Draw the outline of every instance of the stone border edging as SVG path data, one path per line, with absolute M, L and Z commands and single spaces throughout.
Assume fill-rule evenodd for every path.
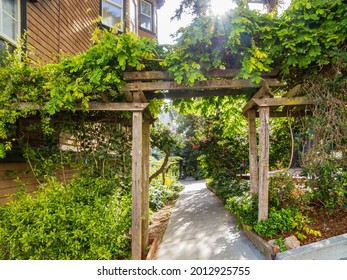
M 336 236 L 316 242 L 305 245 L 283 252 L 276 254 L 276 260 L 332 260 L 347 259 L 347 233 L 340 235 Z

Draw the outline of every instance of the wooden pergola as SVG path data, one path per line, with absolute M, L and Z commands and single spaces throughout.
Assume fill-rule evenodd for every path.
M 299 111 L 313 102 L 300 95 L 300 87 L 295 87 L 284 96 L 275 98 L 270 89 L 283 86 L 276 78 L 278 72 L 275 70 L 270 73 L 264 73 L 262 83 L 258 85 L 252 83 L 248 80 L 234 80 L 240 71 L 236 69 L 227 69 L 225 70 L 215 70 L 207 73 L 208 80 L 196 82 L 194 87 L 176 83 L 171 75 L 160 71 L 127 72 L 123 76 L 129 81 L 122 90 L 126 95 L 128 102 L 137 102 L 147 104 L 147 99 L 158 98 L 166 98 L 171 99 L 182 98 L 222 96 L 245 94 L 245 89 L 252 89 L 256 92 L 243 109 L 243 113 L 247 116 L 249 125 L 249 145 L 251 194 L 259 194 L 258 220 L 264 220 L 268 219 L 268 183 L 269 161 L 269 117 L 286 117 L 289 108 Z M 149 123 L 143 120 L 142 111 L 133 112 L 133 146 L 132 211 L 132 258 L 136 260 L 145 258 L 145 249 L 148 245 L 148 212 L 149 204 L 148 200 L 149 154 Z M 258 155 L 256 132 L 256 117 L 260 118 L 259 162 Z M 279 107 L 283 110 L 278 111 Z
M 266 88 L 283 86 L 276 78 L 277 70 L 263 75 L 263 86 L 254 84 L 247 80 L 237 80 L 233 79 L 238 75 L 239 70 L 232 69 L 211 71 L 207 74 L 208 80 L 196 82 L 194 86 L 189 86 L 182 84 L 177 84 L 172 76 L 164 72 L 158 71 L 128 72 L 123 75 L 128 82 L 122 89 L 128 101 L 143 104 L 148 104 L 148 99 L 157 98 L 166 98 L 170 99 L 179 98 L 205 97 L 235 95 L 245 94 L 245 89 L 252 89 L 256 92 L 260 88 L 255 97 L 259 96 L 260 92 Z M 132 258 L 136 260 L 145 258 L 145 249 L 148 245 L 148 212 L 149 204 L 148 200 L 149 194 L 148 190 L 149 160 L 149 124 L 143 120 L 143 111 L 133 112 L 133 132 L 132 187 Z
M 269 117 L 273 114 L 281 114 L 277 112 L 272 112 L 270 108 L 301 106 L 311 104 L 309 100 L 296 96 L 297 90 L 284 97 L 275 99 L 269 88 L 283 86 L 276 78 L 277 71 L 266 73 L 262 76 L 263 80 L 262 85 L 254 84 L 248 80 L 235 80 L 240 70 L 228 69 L 211 71 L 207 74 L 208 80 L 196 82 L 194 86 L 189 86 L 181 84 L 177 84 L 172 76 L 164 72 L 158 71 L 126 72 L 123 77 L 129 82 L 121 89 L 128 101 L 124 103 L 100 102 L 89 102 L 89 111 L 121 112 L 128 111 L 132 113 L 132 226 L 131 230 L 132 246 L 132 259 L 137 260 L 144 259 L 149 242 L 149 167 L 150 145 L 150 123 L 154 120 L 149 115 L 147 108 L 149 104 L 148 100 L 154 98 L 166 98 L 170 99 L 179 98 L 206 97 L 236 95 L 244 94 L 246 89 L 253 89 L 255 94 L 243 109 L 243 113 L 248 117 L 250 146 L 249 152 L 250 164 L 251 194 L 259 193 L 259 220 L 268 218 L 268 179 L 269 157 Z M 258 161 L 256 131 L 256 116 L 260 117 L 260 152 Z M 31 108 L 39 110 L 40 106 L 27 103 L 20 103 L 19 109 Z
M 267 220 L 268 216 L 268 208 L 269 200 L 268 196 L 269 174 L 269 149 L 270 145 L 269 138 L 269 117 L 282 117 L 297 116 L 305 110 L 306 110 L 307 106 L 313 104 L 311 100 L 299 95 L 301 94 L 301 86 L 299 85 L 290 90 L 288 93 L 281 97 L 275 97 L 266 83 L 263 83 L 262 87 L 259 90 L 247 103 L 242 110 L 243 114 L 248 118 L 249 140 L 249 153 L 250 175 L 250 191 L 253 195 L 258 194 L 259 199 L 258 206 L 258 221 Z M 259 154 L 258 151 L 256 118 L 259 117 Z M 289 111 L 291 112 L 289 116 Z

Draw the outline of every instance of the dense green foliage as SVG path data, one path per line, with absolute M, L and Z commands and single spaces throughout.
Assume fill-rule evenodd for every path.
M 244 180 L 239 179 L 235 179 L 235 177 L 230 176 L 221 174 L 217 179 L 209 180 L 208 187 L 225 203 L 229 198 L 234 197 L 240 197 L 247 193 L 249 189 L 249 182 Z
M 13 126 L 19 117 L 26 117 L 31 114 L 36 114 L 35 105 L 41 105 L 41 115 L 43 131 L 47 134 L 53 133 L 51 125 L 54 118 L 63 108 L 74 112 L 77 106 L 81 106 L 87 111 L 89 101 L 95 100 L 112 101 L 124 101 L 124 97 L 120 90 L 126 82 L 123 76 L 124 70 L 144 70 L 148 64 L 153 64 L 153 59 L 158 57 L 155 42 L 145 38 L 140 38 L 129 32 L 116 36 L 111 31 L 96 29 L 93 35 L 94 45 L 83 53 L 74 57 L 62 56 L 60 62 L 43 65 L 38 64 L 30 60 L 20 45 L 13 54 L 7 57 L 6 66 L 0 68 L 0 86 L 2 90 L 0 101 L 0 137 L 6 142 L 0 146 L 0 155 L 5 156 L 5 151 L 11 148 L 11 137 L 13 137 Z M 33 107 L 25 110 L 16 110 L 19 102 L 32 102 Z M 152 102 L 158 106 L 157 101 Z
M 128 234 L 131 224 L 131 129 L 123 124 L 91 122 L 90 115 L 82 114 L 80 118 L 63 126 L 68 141 L 63 141 L 64 151 L 58 149 L 57 143 L 46 141 L 49 146 L 39 148 L 24 146 L 24 155 L 31 169 L 27 172 L 33 172 L 39 185 L 39 190 L 32 196 L 24 192 L 16 195 L 15 200 L 8 205 L 0 207 L 0 258 L 6 259 L 130 259 L 130 238 Z M 154 180 L 150 189 L 150 208 L 154 211 L 160 208 L 169 201 L 177 197 L 177 192 L 181 190 L 182 186 L 176 183 L 177 178 L 168 175 L 164 186 L 160 180 Z M 57 170 L 67 170 L 71 168 L 76 168 L 76 178 L 65 185 L 56 179 Z M 20 183 L 25 186 L 26 182 L 19 179 Z M 53 125 L 61 131 L 62 127 Z M 66 114 L 67 119 L 72 116 Z
M 273 207 L 269 209 L 269 215 L 268 220 L 263 220 L 258 223 L 258 213 L 257 215 L 258 208 L 257 197 L 251 197 L 246 195 L 238 197 L 229 197 L 226 202 L 226 207 L 230 212 L 232 214 L 238 217 L 240 225 L 243 224 L 257 233 L 261 236 L 269 238 L 275 237 L 281 234 L 294 234 L 301 240 L 305 240 L 308 235 L 321 236 L 321 232 L 311 229 L 309 226 L 309 220 L 302 214 L 301 210 L 293 206 L 285 208 L 277 208 Z
M 230 197 L 226 200 L 226 209 L 228 209 L 229 210 L 231 214 L 235 215 L 239 219 L 239 223 L 251 226 L 255 224 L 257 221 L 257 217 L 258 217 L 257 213 L 258 209 L 257 197 L 248 195 L 247 194 L 243 194 L 238 196 Z
M 305 174 L 311 178 L 307 184 L 312 190 L 312 199 L 315 204 L 321 205 L 331 210 L 338 207 L 345 207 L 347 204 L 347 156 L 347 96 L 346 92 L 347 84 L 346 74 L 347 72 L 346 61 L 341 58 L 347 53 L 343 50 L 338 57 L 339 61 L 331 68 L 326 70 L 318 76 L 306 81 L 304 90 L 308 96 L 314 100 L 315 106 L 312 111 L 312 117 L 302 118 L 301 140 L 300 145 L 302 148 L 301 159 Z
M 130 241 L 128 233 L 131 222 L 131 198 L 129 194 L 125 193 L 117 180 L 108 180 L 101 178 L 78 178 L 65 185 L 51 179 L 35 193 L 35 198 L 24 192 L 17 195 L 18 199 L 6 206 L 0 208 L 0 259 L 126 259 L 130 257 Z
M 228 68 L 238 65 L 242 65 L 240 77 L 245 78 L 250 78 L 254 81 L 260 81 L 260 73 L 269 71 L 274 67 L 279 67 L 285 75 L 294 70 L 304 69 L 317 72 L 322 65 L 336 62 L 335 56 L 344 45 L 346 37 L 346 5 L 340 0 L 327 1 L 323 0 L 293 0 L 290 8 L 279 17 L 273 14 L 261 14 L 257 11 L 248 9 L 248 5 L 241 5 L 236 9 L 232 10 L 223 17 L 204 17 L 195 19 L 190 26 L 179 30 L 176 49 L 167 56 L 167 62 L 176 61 L 176 63 L 169 63 L 169 70 L 175 73 L 178 83 L 185 77 L 189 84 L 196 78 L 203 79 L 198 72 L 201 68 L 204 71 L 215 68 Z M 300 79 L 299 75 L 294 77 Z
M 253 228 L 259 235 L 264 236 L 270 238 L 274 237 L 280 233 L 295 233 L 299 240 L 303 240 L 307 238 L 306 234 L 317 236 L 321 236 L 320 232 L 309 228 L 307 225 L 308 222 L 304 216 L 300 212 L 297 208 L 283 208 L 279 210 L 274 209 L 270 209 L 269 216 L 268 220 L 259 222 L 255 224 Z
M 217 116 L 213 119 L 209 119 L 205 127 L 205 130 L 196 135 L 192 142 L 197 150 L 199 150 L 201 154 L 198 158 L 203 174 L 206 178 L 217 179 L 222 176 L 224 177 L 235 178 L 237 174 L 239 174 L 245 171 L 246 167 L 245 167 L 248 156 L 247 141 L 243 135 L 235 133 L 229 137 L 223 136 L 223 128 L 224 124 Z

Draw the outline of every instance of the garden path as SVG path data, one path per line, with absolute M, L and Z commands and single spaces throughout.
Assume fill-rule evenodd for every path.
M 221 201 L 207 188 L 204 180 L 183 180 L 182 182 L 185 186 L 176 203 L 162 242 L 160 245 L 156 260 L 247 260 L 266 259 L 241 231 L 237 230 L 236 219 L 225 208 Z

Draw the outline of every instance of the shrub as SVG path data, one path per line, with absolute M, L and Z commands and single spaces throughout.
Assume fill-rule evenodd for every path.
M 170 186 L 163 185 L 157 181 L 153 181 L 153 183 L 150 187 L 150 192 L 149 203 L 151 210 L 158 210 L 164 206 L 168 202 L 178 197 L 178 193 L 183 189 L 183 185 L 181 183 L 177 182 L 172 183 Z
M 268 220 L 259 222 L 255 224 L 253 228 L 259 235 L 271 238 L 275 236 L 280 233 L 290 232 L 304 223 L 304 219 L 302 215 L 298 211 L 296 208 L 285 208 L 278 210 L 272 208 L 269 212 Z
M 347 203 L 347 173 L 346 168 L 332 161 L 329 161 L 319 166 L 315 165 L 311 167 L 307 166 L 305 170 L 308 174 L 310 178 L 307 182 L 307 186 L 312 190 L 312 202 L 317 203 L 331 210 L 338 207 L 344 207 Z
M 257 221 L 258 205 L 256 196 L 252 197 L 253 196 L 242 196 L 238 197 L 232 197 L 226 200 L 226 207 L 230 213 L 238 217 L 239 218 L 239 222 L 240 224 L 251 225 L 255 224 Z
M 321 233 L 312 229 L 307 226 L 308 221 L 306 217 L 302 215 L 298 209 L 294 207 L 289 208 L 284 208 L 277 210 L 274 208 L 270 208 L 268 220 L 264 220 L 256 223 L 252 229 L 260 235 L 268 238 L 272 238 L 281 233 L 290 233 L 294 232 L 301 241 L 307 238 L 305 234 L 308 234 L 316 236 L 321 236 Z
M 0 208 L 0 259 L 79 259 L 83 260 L 92 259 L 126 259 L 130 257 L 130 241 L 127 235 L 131 224 L 131 196 L 122 192 L 117 186 L 117 182 L 108 181 L 102 178 L 91 179 L 86 177 L 73 180 L 69 185 L 64 185 L 53 180 L 48 181 L 47 185 L 35 192 L 35 198 L 23 192 L 18 195 L 17 199 L 6 206 Z
M 226 175 L 227 176 L 221 176 L 220 178 L 211 180 L 211 181 L 208 185 L 211 190 L 219 197 L 225 202 L 228 199 L 232 197 L 238 197 L 244 195 L 249 189 L 249 182 L 245 180 L 238 180 Z
M 298 207 L 305 204 L 304 200 L 306 196 L 304 196 L 304 192 L 301 188 L 297 186 L 296 180 L 294 179 L 290 173 L 285 172 L 281 172 L 274 175 L 269 178 L 269 201 L 270 207 L 275 207 L 273 208 L 279 209 L 291 206 Z

